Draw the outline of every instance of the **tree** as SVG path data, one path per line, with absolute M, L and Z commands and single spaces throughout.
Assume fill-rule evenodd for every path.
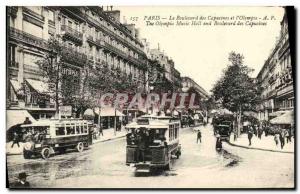
M 48 51 L 47 51 L 42 59 L 36 62 L 39 66 L 41 71 L 42 76 L 47 84 L 48 96 L 54 100 L 56 109 L 56 117 L 58 117 L 59 110 L 59 106 L 63 104 L 71 101 L 74 96 L 79 90 L 80 86 L 78 82 L 78 77 L 71 74 L 64 74 L 63 72 L 65 65 L 62 59 L 64 54 L 64 48 L 59 38 L 60 37 L 50 37 L 47 43 L 47 47 Z
M 246 110 L 255 110 L 256 106 L 259 101 L 259 90 L 254 80 L 249 75 L 253 70 L 243 64 L 244 59 L 243 55 L 235 52 L 231 52 L 228 59 L 230 63 L 224 71 L 222 77 L 217 81 L 212 90 L 213 95 L 216 101 L 221 102 L 222 106 L 233 112 L 237 113 L 238 135 L 241 128 L 241 122 L 242 112 Z

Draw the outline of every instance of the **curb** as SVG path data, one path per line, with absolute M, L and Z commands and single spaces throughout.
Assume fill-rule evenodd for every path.
M 107 142 L 108 141 L 122 138 L 126 136 L 127 135 L 123 135 L 118 137 L 106 139 L 102 141 L 99 141 L 92 143 L 92 145 L 103 142 Z
M 235 144 L 230 142 L 227 142 L 229 145 L 242 148 L 249 149 L 264 151 L 276 152 L 280 153 L 293 154 L 294 154 L 294 152 L 288 151 L 284 151 L 276 150 L 268 149 L 253 147 L 244 146 Z

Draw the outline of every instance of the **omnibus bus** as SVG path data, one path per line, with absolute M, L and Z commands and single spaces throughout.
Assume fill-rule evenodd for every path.
M 126 164 L 131 166 L 135 166 L 137 172 L 149 172 L 155 168 L 160 168 L 171 169 L 171 161 L 172 157 L 180 158 L 181 152 L 181 146 L 179 143 L 179 134 L 180 122 L 177 120 L 170 119 L 156 119 L 140 118 L 135 122 L 129 123 L 126 127 L 128 134 L 126 135 L 127 139 L 126 156 Z
M 25 159 L 29 159 L 34 155 L 41 155 L 43 159 L 47 159 L 57 151 L 64 153 L 68 149 L 73 149 L 75 148 L 78 152 L 82 152 L 84 149 L 84 147 L 88 147 L 91 143 L 90 134 L 92 124 L 85 120 L 71 119 L 53 119 L 47 120 L 49 119 L 37 121 L 31 124 L 25 124 L 21 125 L 22 130 L 25 135 L 24 140 L 25 142 L 23 148 L 23 155 Z

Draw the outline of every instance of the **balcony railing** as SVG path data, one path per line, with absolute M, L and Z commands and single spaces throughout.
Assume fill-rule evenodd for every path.
M 64 33 L 64 37 L 69 38 L 72 40 L 81 44 L 83 40 L 83 34 L 80 32 L 72 28 L 71 27 L 66 25 L 62 25 L 61 28 L 61 29 Z
M 10 61 L 9 59 L 8 63 L 9 67 L 19 68 L 17 67 L 19 67 L 19 63 L 15 61 Z
M 14 6 L 10 6 L 12 7 L 8 7 L 7 10 L 7 14 L 13 17 L 14 19 L 17 15 L 18 7 Z
M 267 93 L 267 98 L 271 97 L 275 95 L 276 95 L 277 90 L 276 92 L 276 90 L 273 90 Z
M 138 47 L 132 43 L 128 40 L 127 40 L 115 32 L 113 31 L 103 24 L 95 19 L 87 15 L 85 16 L 87 20 L 88 20 L 95 25 L 100 27 L 106 31 L 108 33 L 114 37 L 115 37 L 124 44 L 136 50 L 137 52 L 142 53 L 144 52 Z
M 41 38 L 39 38 L 35 36 L 30 34 L 17 29 L 11 27 L 9 33 L 10 38 L 17 39 L 15 40 L 21 41 L 28 44 L 45 49 L 47 49 L 47 42 Z
M 287 50 L 285 49 L 289 48 L 289 40 L 286 40 L 282 46 L 279 50 L 278 53 L 279 57 L 283 55 L 283 53 Z
M 64 47 L 63 50 L 62 56 L 63 60 L 69 63 L 74 64 L 78 66 L 83 66 L 87 61 L 87 55 L 85 55 L 85 54 L 74 50 L 70 48 Z
M 28 103 L 24 105 L 26 106 L 24 107 L 29 108 L 49 108 L 54 109 L 55 108 L 55 104 L 47 103 L 43 104 L 33 103 Z
M 50 25 L 55 26 L 55 21 L 49 20 L 48 23 Z
M 42 73 L 41 72 L 40 68 L 37 66 L 32 65 L 24 64 L 24 71 L 31 73 L 38 74 Z
M 24 12 L 29 14 L 43 21 L 45 20 L 44 16 L 42 16 L 42 15 L 35 12 L 26 7 L 23 7 L 23 10 Z

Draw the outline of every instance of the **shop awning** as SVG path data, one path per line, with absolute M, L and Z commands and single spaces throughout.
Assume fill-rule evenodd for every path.
M 35 122 L 36 120 L 29 114 L 27 110 L 7 110 L 6 113 L 6 130 L 8 130 L 13 126 L 17 125 L 18 124 L 23 124 L 23 123 L 25 120 L 27 116 L 31 122 Z
M 17 82 L 19 81 L 14 80 L 10 80 L 11 86 L 12 84 L 13 89 L 16 94 L 16 95 L 20 95 L 24 93 L 24 91 L 23 91 L 21 83 Z
M 275 117 L 273 116 L 277 117 L 282 115 L 287 112 L 285 111 L 278 111 L 270 113 L 269 112 L 269 116 Z
M 100 112 L 100 116 L 104 117 L 109 116 L 124 116 L 124 114 L 123 114 L 118 110 L 115 111 L 115 109 L 111 107 L 106 107 L 108 108 L 101 108 Z M 95 111 L 96 114 L 99 115 L 99 108 L 96 108 Z
M 26 79 L 27 83 L 37 92 L 41 94 L 50 94 L 49 90 L 48 89 L 48 84 L 44 82 L 36 80 L 30 79 Z
M 283 114 L 280 116 L 274 118 L 270 120 L 270 123 L 273 124 L 294 124 L 294 115 L 293 111 L 287 111 L 287 112 Z

